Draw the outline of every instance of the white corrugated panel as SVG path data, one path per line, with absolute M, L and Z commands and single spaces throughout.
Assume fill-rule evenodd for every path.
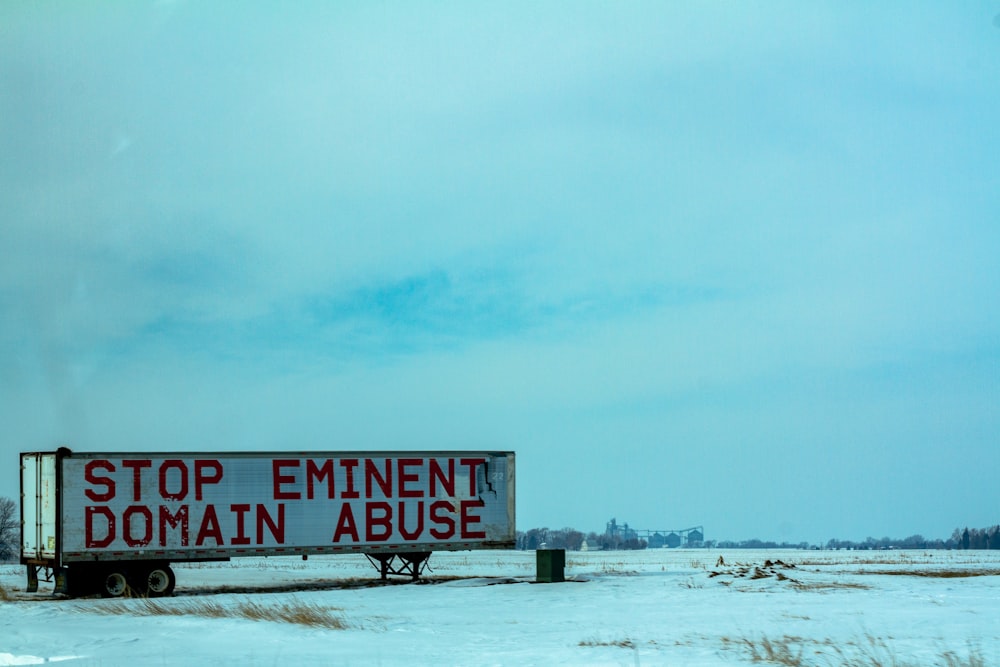
M 514 453 L 456 452 L 329 452 L 325 453 L 103 454 L 76 454 L 63 460 L 64 553 L 74 559 L 93 552 L 111 552 L 116 557 L 147 557 L 158 552 L 174 558 L 219 554 L 396 550 L 464 549 L 514 544 Z
M 21 483 L 22 555 L 27 558 L 38 559 L 54 559 L 56 554 L 57 498 L 56 453 L 29 453 L 21 455 Z

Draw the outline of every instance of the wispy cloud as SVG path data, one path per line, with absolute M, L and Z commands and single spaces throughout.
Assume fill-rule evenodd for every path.
M 186 311 L 170 304 L 160 313 L 155 313 L 125 340 L 107 340 L 108 348 L 131 355 L 148 353 L 149 347 L 220 356 L 236 355 L 249 363 L 266 363 L 271 354 L 293 372 L 298 364 L 329 360 L 364 364 L 386 355 L 412 355 L 441 350 L 462 350 L 489 342 L 523 338 L 554 341 L 576 338 L 582 330 L 626 315 L 635 316 L 668 308 L 683 308 L 736 297 L 717 288 L 647 285 L 607 290 L 534 294 L 528 276 L 500 267 L 449 269 L 444 268 L 324 293 L 307 291 L 260 311 L 219 318 L 202 311 Z M 194 285 L 211 290 L 217 271 L 193 256 L 181 262 L 165 262 L 166 271 L 155 262 L 143 270 L 143 278 L 164 289 L 187 291 Z M 189 293 L 184 302 L 195 300 Z
M 932 532 L 919 517 L 959 515 L 973 503 L 928 505 L 915 484 L 866 485 L 853 516 L 828 510 L 855 479 L 936 479 L 952 489 L 965 484 L 961 465 L 937 453 L 960 432 L 966 459 L 996 468 L 995 368 L 1000 330 L 996 169 L 1000 66 L 993 11 L 982 7 L 680 4 L 318 5 L 270 8 L 173 2 L 122 7 L 0 3 L 0 158 L 0 421 L 9 427 L 7 449 L 69 439 L 93 446 L 130 445 L 157 427 L 148 447 L 198 446 L 211 433 L 253 446 L 328 441 L 333 430 L 373 444 L 463 442 L 485 437 L 523 451 L 527 520 L 572 523 L 594 525 L 619 502 L 635 513 L 695 505 L 739 538 L 731 508 L 750 501 L 825 517 L 841 536 L 866 537 L 864 502 L 897 509 L 908 532 Z M 546 493 L 542 478 L 595 490 L 580 507 Z M 589 467 L 575 458 L 580 450 L 621 452 L 622 460 Z M 769 523 L 746 510 L 747 532 L 766 532 Z M 0 491 L 17 483 L 0 465 Z M 825 491 L 813 501 L 801 493 L 811 483 Z M 984 492 L 978 505 L 994 508 L 999 499 Z M 860 460 L 881 451 L 869 470 Z

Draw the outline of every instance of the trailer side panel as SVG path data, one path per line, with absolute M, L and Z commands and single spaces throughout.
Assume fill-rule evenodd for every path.
M 75 453 L 63 458 L 62 502 L 63 506 L 62 557 L 65 562 L 149 559 L 177 560 L 258 555 L 450 550 L 512 547 L 514 543 L 514 454 L 510 452 L 255 452 L 251 453 Z

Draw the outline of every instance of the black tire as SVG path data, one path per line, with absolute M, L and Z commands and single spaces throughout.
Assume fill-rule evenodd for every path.
M 144 594 L 150 597 L 163 597 L 172 595 L 176 584 L 176 577 L 172 569 L 167 563 L 162 564 L 158 564 L 149 569 L 145 569 L 144 584 Z
M 146 563 L 134 563 L 129 573 L 129 584 L 131 588 L 132 595 L 139 597 L 147 597 L 151 598 L 168 596 L 172 594 L 175 586 L 176 580 L 173 570 L 169 567 L 169 563 L 161 562 Z
M 100 592 L 102 597 L 109 598 L 115 598 L 132 595 L 132 588 L 126 573 L 122 568 L 114 568 L 109 570 L 104 571 L 100 579 Z

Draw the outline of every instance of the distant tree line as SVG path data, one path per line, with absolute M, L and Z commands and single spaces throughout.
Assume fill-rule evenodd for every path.
M 646 540 L 630 537 L 615 536 L 593 532 L 585 534 L 578 530 L 569 527 L 561 529 L 537 528 L 517 532 L 517 549 L 524 550 L 533 550 L 541 548 L 560 549 L 575 551 L 582 550 L 585 541 L 588 550 L 644 549 L 648 546 Z
M 968 549 L 1000 549 L 1000 524 L 990 528 L 978 529 L 970 529 L 966 527 L 964 530 L 955 529 L 949 541 L 957 545 L 951 548 Z
M 958 548 L 952 540 L 932 539 L 925 538 L 921 535 L 917 534 L 902 539 L 885 537 L 879 538 L 868 537 L 863 541 L 858 541 L 831 539 L 826 543 L 825 548 L 832 549 L 873 550 L 898 549 L 953 549 Z
M 750 539 L 741 541 L 722 540 L 705 542 L 705 546 L 710 548 L 731 549 L 808 549 L 813 547 L 806 542 L 794 543 L 785 542 L 765 541 L 758 539 Z
M 885 537 L 878 539 L 870 537 L 862 542 L 857 542 L 833 539 L 829 540 L 826 545 L 826 549 L 854 549 L 858 550 L 877 549 L 1000 549 L 1000 525 L 982 529 L 970 528 L 956 528 L 948 539 L 928 539 L 918 534 L 902 539 L 897 539 Z
M 968 549 L 1000 549 L 1000 525 L 986 528 L 956 528 L 948 539 L 930 539 L 918 534 L 903 538 L 877 538 L 869 537 L 862 541 L 831 539 L 824 545 L 813 545 L 806 542 L 795 543 L 768 541 L 757 539 L 734 541 L 729 540 L 705 541 L 702 546 L 706 548 L 731 549 L 842 549 L 865 550 L 908 549 L 943 549 L 947 550 Z M 535 528 L 517 532 L 517 549 L 532 550 L 541 548 L 581 550 L 586 542 L 586 549 L 593 550 L 643 549 L 648 547 L 647 541 L 628 534 L 624 536 L 592 532 L 585 534 L 578 530 L 569 527 L 561 529 Z
M 20 554 L 20 534 L 19 527 L 20 519 L 15 502 L 7 497 L 0 497 L 0 562 L 10 561 Z

